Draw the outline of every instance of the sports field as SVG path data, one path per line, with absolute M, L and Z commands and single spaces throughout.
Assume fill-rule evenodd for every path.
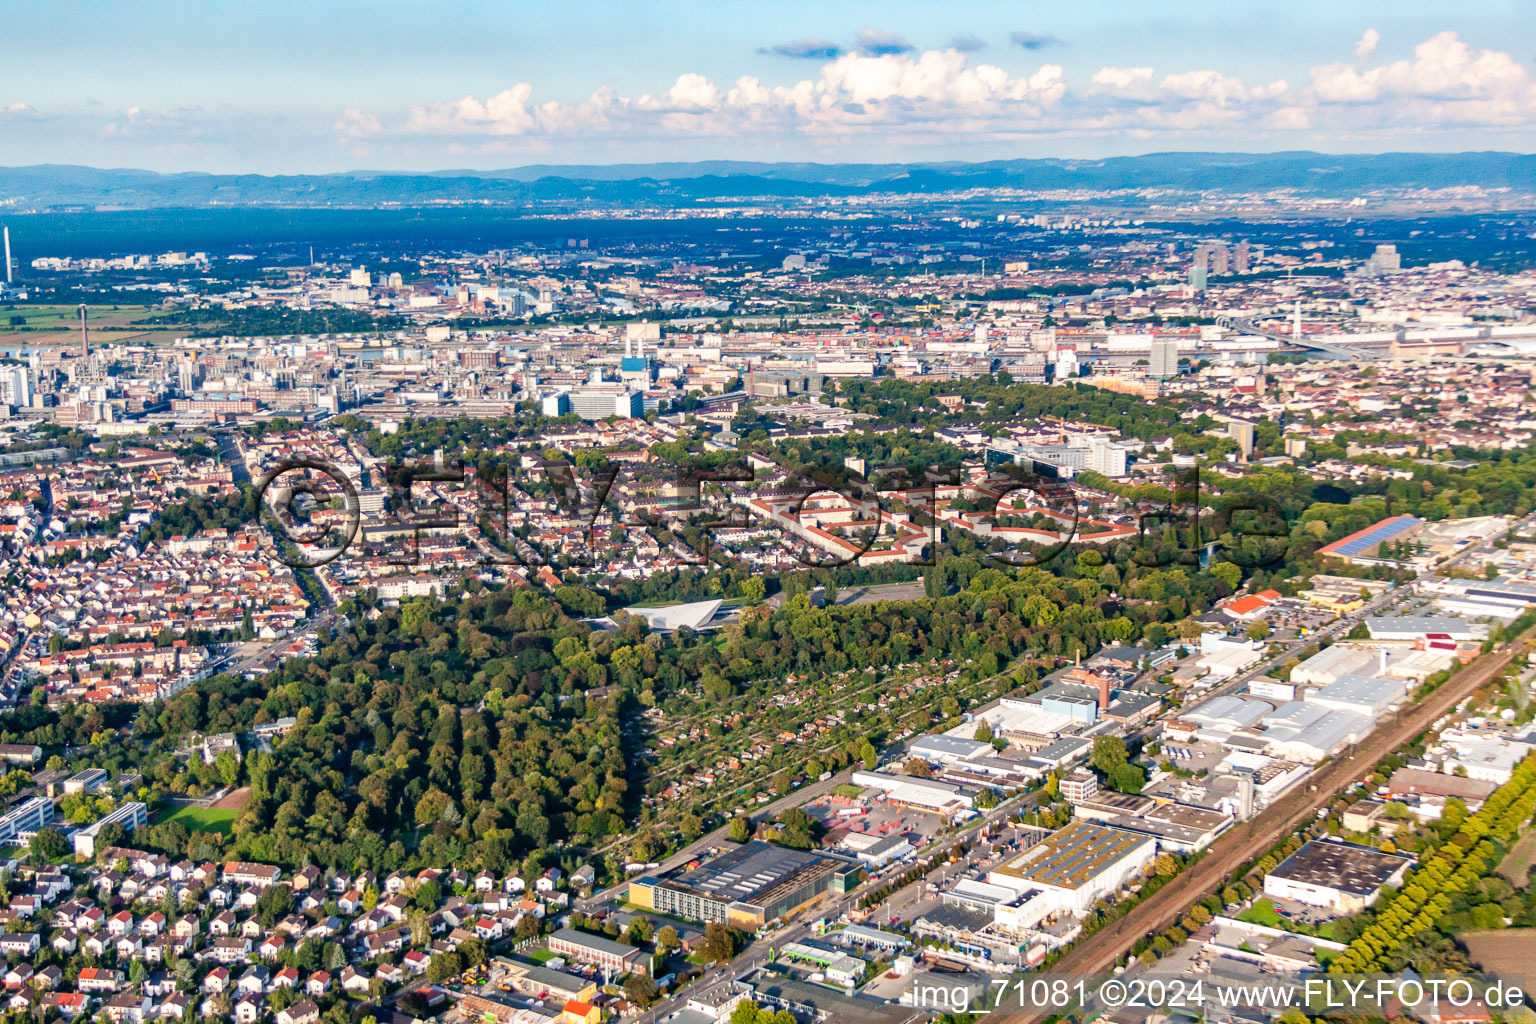
M 173 821 L 179 821 L 190 831 L 218 832 L 227 835 L 232 834 L 233 824 L 239 812 L 233 809 L 210 807 L 183 806 L 158 819 L 154 824 L 162 824 Z

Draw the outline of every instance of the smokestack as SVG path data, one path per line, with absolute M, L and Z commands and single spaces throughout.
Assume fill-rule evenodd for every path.
M 4 251 L 6 286 L 12 285 L 12 261 L 11 250 L 8 225 L 3 230 L 4 241 L 3 244 Z
M 1095 677 L 1098 684 L 1099 693 L 1098 698 L 1100 711 L 1102 712 L 1108 709 L 1110 701 L 1110 684 L 1108 678 L 1103 675 L 1096 675 Z
M 88 358 L 90 352 L 87 319 L 87 307 L 84 303 L 80 303 L 78 311 L 81 331 L 81 352 L 82 358 Z

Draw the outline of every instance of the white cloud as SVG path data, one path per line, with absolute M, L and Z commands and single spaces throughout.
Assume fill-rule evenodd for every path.
M 381 134 L 384 130 L 380 119 L 375 115 L 353 108 L 348 108 L 336 123 L 335 129 L 343 135 L 353 137 L 362 137 Z
M 1105 66 L 1092 76 L 1089 93 L 1147 100 L 1155 98 L 1156 88 L 1152 81 L 1155 70 L 1151 67 L 1123 67 Z
M 1429 126 L 1456 124 L 1524 124 L 1536 119 L 1536 84 L 1528 71 L 1507 53 L 1490 49 L 1472 50 L 1455 32 L 1441 32 L 1415 47 L 1413 60 L 1401 60 L 1363 69 L 1337 62 L 1312 69 L 1309 91 L 1316 104 L 1367 106 L 1378 123 L 1417 121 Z
M 905 53 L 903 41 L 871 29 L 861 34 L 862 48 L 826 61 L 815 75 L 778 85 L 747 75 L 726 86 L 696 72 L 681 73 L 665 91 L 629 97 L 603 86 L 582 102 L 536 101 L 532 83 L 520 82 L 491 97 L 424 103 L 397 119 L 349 108 L 334 126 L 342 137 L 441 136 L 452 138 L 517 138 L 526 146 L 564 138 L 617 139 L 810 134 L 844 141 L 858 135 L 976 138 L 1010 138 L 1027 135 L 1133 132 L 1139 137 L 1238 129 L 1351 133 L 1412 122 L 1418 130 L 1469 123 L 1511 125 L 1536 122 L 1536 87 L 1529 72 L 1506 52 L 1472 49 L 1453 32 L 1440 33 L 1417 46 L 1413 58 L 1370 67 L 1337 62 L 1310 68 L 1301 87 L 1285 81 L 1250 82 L 1240 75 L 1213 69 L 1159 71 L 1145 66 L 1106 66 L 1093 73 L 1083 89 L 1070 89 L 1062 67 L 1049 63 L 1019 74 L 979 61 L 955 48 Z M 1380 34 L 1369 29 L 1353 49 L 1362 58 L 1375 51 Z

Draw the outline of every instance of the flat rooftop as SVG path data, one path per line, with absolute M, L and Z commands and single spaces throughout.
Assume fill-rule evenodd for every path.
M 1021 853 L 995 870 L 999 874 L 1058 888 L 1077 889 L 1138 848 L 1153 842 L 1149 837 L 1110 827 L 1080 821 L 1074 822 Z
M 1368 896 L 1387 883 L 1398 870 L 1413 862 L 1413 858 L 1398 854 L 1389 854 L 1367 846 L 1341 842 L 1313 840 L 1307 843 L 1269 873 L 1273 876 L 1297 883 L 1332 889 L 1355 896 Z
M 788 849 L 763 842 L 749 842 L 669 881 L 674 885 L 689 889 L 724 902 L 752 902 L 797 874 L 828 861 L 824 856 L 804 851 Z

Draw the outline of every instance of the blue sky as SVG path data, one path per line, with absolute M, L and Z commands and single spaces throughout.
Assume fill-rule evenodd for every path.
M 59 162 L 166 170 L 279 173 L 369 168 L 418 169 L 721 158 L 836 162 L 1109 155 L 1178 149 L 1259 150 L 1314 148 L 1335 151 L 1528 149 L 1536 110 L 1536 24 L 1513 0 L 1459 6 L 1422 2 L 1154 3 L 937 3 L 727 2 L 398 3 L 391 0 L 227 3 L 156 0 L 117 4 L 64 2 L 12 5 L 6 12 L 7 57 L 0 69 L 0 164 Z

